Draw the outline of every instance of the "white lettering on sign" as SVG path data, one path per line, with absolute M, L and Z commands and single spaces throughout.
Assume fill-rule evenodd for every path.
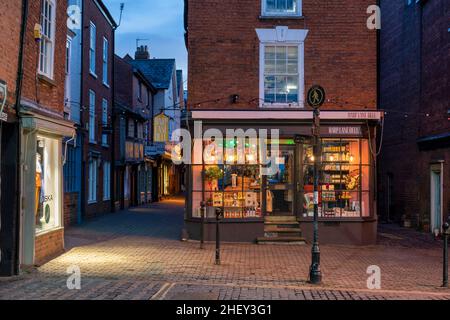
M 351 119 L 379 119 L 380 115 L 378 112 L 349 112 L 348 114 L 348 118 Z
M 329 134 L 338 135 L 338 134 L 345 135 L 362 135 L 362 132 L 361 127 L 329 127 L 328 132 Z

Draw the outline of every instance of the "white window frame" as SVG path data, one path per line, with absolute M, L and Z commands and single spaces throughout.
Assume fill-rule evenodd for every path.
M 103 84 L 107 86 L 109 86 L 109 73 L 108 75 L 109 70 L 108 66 L 109 58 L 109 44 L 108 40 L 104 37 L 103 38 L 103 58 L 102 56 L 103 64 L 102 73 L 103 80 Z
M 262 16 L 266 16 L 268 17 L 272 16 L 281 17 L 285 16 L 288 17 L 301 17 L 302 15 L 302 0 L 295 0 L 297 3 L 297 10 L 295 13 L 287 12 L 271 12 L 267 11 L 267 0 L 262 0 Z
M 259 82 L 260 90 L 260 108 L 304 108 L 305 92 L 304 61 L 304 42 L 308 33 L 308 30 L 302 29 L 290 29 L 284 26 L 279 26 L 272 29 L 256 29 L 257 34 L 260 41 L 260 67 L 259 74 L 260 84 Z M 298 86 L 298 99 L 297 103 L 266 103 L 264 91 L 265 87 L 264 75 L 265 71 L 265 46 L 297 46 L 299 55 L 298 60 L 298 71 L 299 75 Z
M 93 90 L 89 90 L 89 142 L 92 143 L 96 143 L 96 94 Z
M 108 99 L 107 101 L 104 97 L 102 100 L 102 125 L 104 129 L 108 124 Z M 102 133 L 102 145 L 104 146 L 108 146 L 108 135 L 104 133 Z
M 42 37 L 39 46 L 39 60 L 38 73 L 48 78 L 53 79 L 54 75 L 54 62 L 55 42 L 55 38 L 56 10 L 56 0 L 42 0 L 42 6 L 40 10 L 40 22 L 42 29 Z M 51 5 L 50 17 L 46 16 L 44 20 L 44 9 L 47 5 Z M 45 53 L 43 51 L 44 48 L 46 48 Z
M 111 200 L 111 163 L 107 161 L 106 160 L 103 164 L 103 200 L 106 201 Z
M 90 38 L 89 36 L 89 69 L 90 73 L 96 77 L 96 36 L 97 38 L 96 30 L 96 26 L 91 20 L 90 24 L 89 31 Z
M 97 202 L 97 189 L 98 171 L 98 167 L 99 159 L 97 158 L 91 158 L 89 161 L 89 166 L 88 171 L 89 169 L 88 196 L 88 204 L 92 204 Z

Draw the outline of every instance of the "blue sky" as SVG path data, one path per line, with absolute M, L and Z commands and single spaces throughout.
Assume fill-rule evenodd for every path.
M 116 53 L 122 57 L 127 53 L 134 57 L 134 53 L 136 48 L 136 38 L 149 40 L 139 42 L 141 45 L 148 45 L 151 57 L 160 58 L 176 58 L 177 69 L 183 69 L 184 77 L 186 80 L 187 70 L 187 54 L 184 42 L 184 24 L 183 20 L 184 0 L 104 0 L 104 2 L 117 22 L 118 22 L 120 13 L 120 3 L 124 3 L 125 5 L 121 24 L 116 34 Z

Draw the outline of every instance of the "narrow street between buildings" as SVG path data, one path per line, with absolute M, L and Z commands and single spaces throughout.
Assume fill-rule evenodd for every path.
M 324 277 L 322 286 L 312 287 L 307 281 L 310 258 L 310 245 L 265 245 L 224 243 L 222 247 L 222 266 L 214 265 L 214 244 L 208 243 L 202 251 L 197 242 L 180 242 L 183 225 L 184 203 L 183 199 L 174 199 L 109 215 L 104 215 L 82 225 L 65 230 L 66 253 L 38 268 L 18 277 L 0 280 L 0 299 L 128 299 L 149 300 L 180 299 L 195 300 L 240 299 L 289 299 L 298 300 L 331 299 L 450 299 L 450 290 L 439 288 L 442 280 L 441 243 L 423 234 L 389 225 L 380 225 L 378 245 L 365 247 L 323 245 L 321 265 Z M 380 266 L 381 272 L 381 290 L 371 290 L 367 289 L 367 268 L 372 265 Z M 78 266 L 81 272 L 81 290 L 69 290 L 67 286 L 68 268 Z

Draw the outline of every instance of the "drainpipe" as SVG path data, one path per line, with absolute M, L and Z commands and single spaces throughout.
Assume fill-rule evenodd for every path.
M 85 150 L 85 138 L 84 133 L 85 124 L 84 117 L 85 111 L 84 100 L 84 55 L 84 25 L 85 1 L 83 0 L 81 2 L 81 19 L 80 42 L 80 64 L 81 62 L 80 73 L 80 126 L 78 130 L 80 131 L 79 138 L 80 136 L 81 160 L 81 173 L 80 194 L 79 207 L 78 211 L 77 223 L 81 225 L 85 211 L 86 189 L 86 164 L 84 160 Z
M 121 24 L 122 16 L 124 8 L 124 3 L 120 3 L 120 16 L 118 24 L 113 25 L 112 33 L 112 37 L 111 70 L 112 74 L 111 87 L 112 94 L 111 127 L 111 153 L 110 184 L 110 189 L 111 209 L 112 213 L 116 211 L 115 205 L 116 197 L 115 191 L 116 187 L 116 181 L 115 177 L 116 169 L 116 158 L 115 135 L 116 132 L 115 127 L 116 118 L 115 107 L 116 100 L 115 87 L 115 33 L 117 29 Z
M 21 216 L 22 201 L 21 182 L 21 167 L 22 169 L 21 160 L 21 117 L 20 112 L 21 106 L 21 98 L 23 78 L 23 56 L 28 14 L 28 0 L 22 0 L 22 10 L 21 25 L 20 38 L 18 62 L 18 67 L 16 85 L 16 101 L 17 131 L 18 129 L 17 136 L 17 164 L 16 187 L 16 203 L 15 234 L 15 241 L 16 249 L 14 252 L 14 259 L 15 263 L 13 273 L 18 275 L 19 271 L 19 266 L 20 238 Z

